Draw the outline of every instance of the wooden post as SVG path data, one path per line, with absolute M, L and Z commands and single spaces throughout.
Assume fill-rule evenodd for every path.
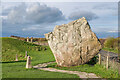
M 118 68 L 118 73 L 120 77 L 120 43 L 118 46 L 118 63 L 119 61 L 118 65 L 119 63 Z M 119 43 L 119 42 L 118 41 L 118 43 Z
M 120 63 L 117 64 L 119 64 L 118 67 L 118 71 L 120 77 Z
M 33 42 L 33 37 L 31 37 L 31 42 Z
M 112 68 L 114 68 L 115 64 L 114 57 L 112 61 L 111 60 L 112 64 Z
M 27 42 L 29 42 L 29 37 L 27 37 Z
M 97 54 L 99 55 L 99 63 L 101 66 L 101 54 Z
M 27 58 L 27 50 L 25 53 L 25 58 Z
M 109 65 L 109 56 L 107 56 L 106 65 L 106 69 L 108 69 Z
M 18 61 L 18 57 L 16 53 L 16 60 L 14 61 Z
M 32 68 L 31 63 L 31 59 L 29 55 L 27 58 L 26 68 Z

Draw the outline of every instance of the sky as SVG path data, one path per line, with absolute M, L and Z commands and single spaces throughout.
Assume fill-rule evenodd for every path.
M 96 34 L 98 38 L 117 37 L 118 31 L 118 3 L 116 2 L 2 2 L 2 15 L 0 16 L 2 19 L 2 35 L 3 37 L 7 37 L 12 35 L 24 37 L 44 37 L 44 34 L 50 32 L 52 32 L 55 26 L 57 25 L 66 24 L 70 22 L 80 18 L 84 16 L 87 20 L 93 32 L 96 33 Z

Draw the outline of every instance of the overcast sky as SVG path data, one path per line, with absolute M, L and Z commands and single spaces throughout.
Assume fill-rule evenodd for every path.
M 14 35 L 24 37 L 44 37 L 44 34 L 52 31 L 55 26 L 58 25 L 65 24 L 69 23 L 69 22 L 80 18 L 84 16 L 88 21 L 93 32 L 95 32 L 99 38 L 114 37 L 116 37 L 118 32 L 118 3 L 112 2 L 88 2 L 90 3 L 84 2 L 86 3 L 80 2 L 40 2 L 3 2 L 2 5 L 2 16 L 1 14 L 2 20 L 2 30 L 3 36 L 7 36 Z

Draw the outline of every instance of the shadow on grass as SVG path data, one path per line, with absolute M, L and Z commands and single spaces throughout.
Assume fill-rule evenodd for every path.
M 94 66 L 98 61 L 98 56 L 96 56 L 92 58 L 89 62 L 85 63 L 86 64 L 90 66 Z M 56 64 L 58 63 L 53 63 L 51 64 L 46 66 L 46 68 L 52 67 L 53 69 L 53 67 L 56 68 L 65 68 Z M 66 68 L 69 68 L 74 67 L 72 66 L 68 67 Z M 83 63 L 82 65 L 84 65 Z
M 85 63 L 86 64 L 93 66 L 98 62 L 98 56 L 96 56 L 92 58 L 89 62 Z
M 13 63 L 22 62 L 26 62 L 26 60 L 21 60 L 17 61 L 13 61 L 1 62 L 0 63 Z

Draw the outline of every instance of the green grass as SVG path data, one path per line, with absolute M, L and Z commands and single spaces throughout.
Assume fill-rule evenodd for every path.
M 2 38 L 2 69 L 3 74 L 2 75 L 3 78 L 78 78 L 78 76 L 76 75 L 61 73 L 56 72 L 52 72 L 44 71 L 36 69 L 27 69 L 25 68 L 26 62 L 26 58 L 24 58 L 25 54 L 25 51 L 28 51 L 28 55 L 30 56 L 32 60 L 31 61 L 32 66 L 36 65 L 40 63 L 50 62 L 51 61 L 55 61 L 54 57 L 49 47 L 47 46 L 40 46 L 30 43 L 24 42 L 26 41 L 21 41 L 16 39 L 8 38 Z M 79 71 L 91 73 L 94 73 L 103 78 L 118 78 L 118 71 L 115 71 L 111 69 L 107 70 L 104 67 L 97 64 L 96 64 L 93 66 L 86 64 L 77 66 L 67 67 L 56 67 L 56 62 L 55 64 L 51 64 L 47 66 L 59 69 L 75 71 Z M 16 56 L 17 53 L 19 61 L 18 62 L 14 61 Z M 44 50 L 45 47 L 48 50 Z M 41 50 L 38 50 L 39 49 Z
M 20 60 L 24 60 L 25 58 L 24 59 L 25 53 L 25 51 L 28 51 L 28 55 L 32 54 L 29 52 L 31 51 L 39 51 L 37 52 L 43 51 L 44 53 L 44 48 L 47 48 L 49 52 L 49 49 L 50 51 L 49 47 L 45 46 L 39 46 L 35 44 L 24 42 L 26 41 L 21 41 L 16 39 L 8 38 L 2 38 L 2 61 L 11 61 L 15 60 L 16 56 L 17 53 L 18 55 L 18 59 Z
M 118 72 L 116 69 L 116 71 L 111 69 L 107 70 L 102 66 L 98 64 L 92 65 L 90 65 L 86 64 L 77 66 L 67 67 L 61 67 L 55 66 L 58 64 L 54 63 L 52 64 L 50 64 L 46 67 L 50 67 L 59 69 L 64 70 L 77 71 L 85 72 L 90 73 L 94 73 L 98 76 L 99 76 L 103 78 L 120 78 L 120 76 L 118 76 Z
M 118 50 L 115 49 L 105 48 L 106 47 L 102 48 L 102 50 L 109 51 L 109 52 L 118 53 Z
M 32 66 L 37 65 L 37 64 L 46 62 L 55 61 L 54 57 L 49 47 L 48 46 L 40 46 L 22 41 L 16 39 L 8 38 L 2 38 L 2 77 L 5 78 L 78 78 L 78 76 L 77 75 L 67 74 L 60 73 L 54 72 L 43 71 L 36 69 L 27 69 L 25 68 L 26 64 L 26 58 L 24 58 L 25 54 L 26 49 L 28 52 L 28 54 L 31 58 L 31 62 Z M 42 49 L 39 51 L 40 50 L 36 50 L 36 46 L 40 48 L 43 48 L 46 47 L 47 50 L 42 50 Z M 18 62 L 14 61 L 15 59 L 16 54 L 18 54 L 18 58 L 19 60 Z
M 3 63 L 3 67 L 2 65 L 3 69 L 3 72 L 2 77 L 5 78 L 78 78 L 78 76 L 76 75 L 66 74 L 54 72 L 43 71 L 41 70 L 31 68 L 33 69 L 25 69 L 25 62 L 16 62 L 14 63 Z

